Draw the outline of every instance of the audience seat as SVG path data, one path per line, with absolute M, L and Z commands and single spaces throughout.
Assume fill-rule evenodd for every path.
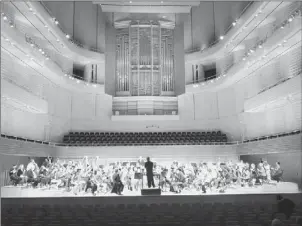
M 227 136 L 219 131 L 209 131 L 205 132 L 119 132 L 71 132 L 63 137 L 63 143 L 69 146 L 99 146 L 134 145 L 189 145 L 212 144 L 218 144 L 227 142 Z

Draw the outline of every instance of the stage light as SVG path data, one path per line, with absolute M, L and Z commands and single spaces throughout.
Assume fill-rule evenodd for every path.
M 223 77 L 226 77 L 226 74 L 224 74 Z
M 68 34 L 66 34 L 66 38 L 69 39 L 70 37 L 70 35 Z
M 30 43 L 31 47 L 34 47 L 34 44 L 32 42 L 31 45 Z
M 163 4 L 163 1 L 161 1 L 161 4 Z
M 244 57 L 243 60 L 244 61 L 247 59 Z
M 59 42 L 61 40 L 58 39 L 55 41 Z
M 287 40 L 284 40 L 283 43 L 287 43 Z
M 66 73 L 63 75 L 66 77 L 69 75 Z
M 220 36 L 220 40 L 223 40 L 224 38 L 224 36 Z
M 49 57 L 46 57 L 46 60 L 49 60 Z
M 55 24 L 58 25 L 60 23 L 56 20 L 55 19 Z
M 33 11 L 33 14 L 36 15 L 36 13 L 37 12 Z
M 252 49 L 249 51 L 252 53 L 255 51 Z
M 43 26 L 46 28 L 49 26 L 45 25 Z
M 9 41 L 9 39 L 7 38 L 4 40 Z
M 43 50 L 42 52 L 43 56 L 45 53 Z
M 161 16 L 164 18 L 166 18 L 166 16 Z
M 77 81 L 78 85 L 80 82 L 78 79 Z
M 284 29 L 284 25 L 283 26 L 282 24 L 281 29 Z
M 33 10 L 30 6 L 29 11 L 33 11 Z
M 292 16 L 291 18 L 288 19 L 288 22 L 292 22 L 293 20 Z
M 93 87 L 96 87 L 96 84 L 93 84 Z
M 13 23 L 10 23 L 10 27 L 13 28 L 14 27 Z
M 132 2 L 133 1 L 129 1 L 130 5 Z
M 231 24 L 234 26 L 236 26 L 236 21 Z
M 7 16 L 3 16 L 3 20 L 6 21 L 8 19 Z
M 40 47 L 39 51 L 42 52 L 42 49 Z
M 259 45 L 260 50 L 262 47 L 262 45 Z
M 215 81 L 211 80 L 211 84 L 212 83 Z

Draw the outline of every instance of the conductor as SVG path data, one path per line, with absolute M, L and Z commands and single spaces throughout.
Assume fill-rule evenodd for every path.
M 153 175 L 153 162 L 150 161 L 150 157 L 147 157 L 147 163 L 146 161 L 145 166 L 147 173 L 148 188 L 152 187 L 151 186 L 151 184 L 153 188 L 155 187 Z

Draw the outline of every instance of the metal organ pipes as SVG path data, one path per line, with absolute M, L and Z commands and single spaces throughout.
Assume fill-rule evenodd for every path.
M 116 66 L 117 96 L 174 96 L 174 53 L 173 34 L 174 24 L 168 23 L 168 24 L 161 21 L 130 21 L 123 23 L 119 22 L 117 27 L 116 48 Z

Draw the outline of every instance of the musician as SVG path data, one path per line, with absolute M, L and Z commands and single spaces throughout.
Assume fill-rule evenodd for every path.
M 14 166 L 10 169 L 9 174 L 10 178 L 13 183 L 13 185 L 16 185 L 20 183 L 22 179 L 18 176 L 17 175 L 17 165 L 12 165 Z
M 113 178 L 113 187 L 111 193 L 115 193 L 119 195 L 121 195 L 122 192 L 124 188 L 124 186 L 121 180 L 120 175 L 120 171 L 121 170 L 117 169 L 116 168 L 115 173 L 112 178 Z
M 150 157 L 147 157 L 147 163 L 146 161 L 145 166 L 147 173 L 148 188 L 150 188 L 152 185 L 153 189 L 155 187 L 153 175 L 153 162 L 150 161 Z
M 280 162 L 276 162 L 276 168 L 274 169 L 273 170 L 272 180 L 276 180 L 278 182 L 281 180 L 283 172 L 283 169 L 282 171 L 280 164 L 281 166 Z
M 85 191 L 86 193 L 88 189 L 91 189 L 92 194 L 95 195 L 96 190 L 97 192 L 97 187 L 96 183 L 93 179 L 93 178 L 92 174 L 89 178 L 88 176 L 88 179 L 86 183 Z

